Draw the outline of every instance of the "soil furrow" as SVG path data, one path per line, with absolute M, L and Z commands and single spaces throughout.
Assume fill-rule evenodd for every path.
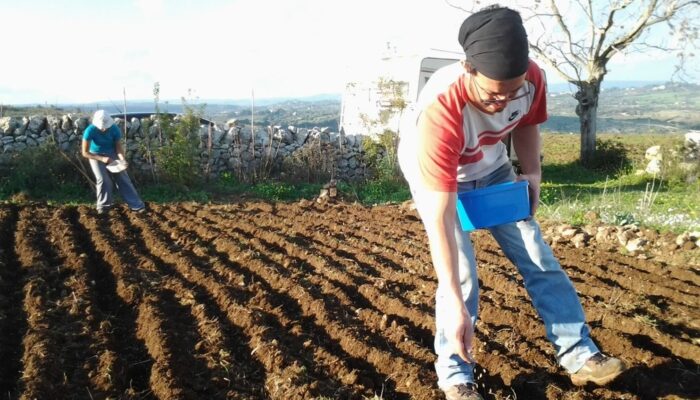
M 412 363 L 406 363 L 400 358 L 393 357 L 383 349 L 387 344 L 378 344 L 381 348 L 371 344 L 364 344 L 364 340 L 349 332 L 356 330 L 359 326 L 352 315 L 344 314 L 335 297 L 330 298 L 319 289 L 305 283 L 302 278 L 289 279 L 291 273 L 269 258 L 262 267 L 258 267 L 254 272 L 273 286 L 278 293 L 285 293 L 294 299 L 301 307 L 303 314 L 314 317 L 320 326 L 324 327 L 333 340 L 338 341 L 343 349 L 357 359 L 365 359 L 374 365 L 385 366 L 394 365 L 382 372 L 388 374 L 392 381 L 397 382 L 395 390 L 398 396 L 402 393 L 429 389 L 421 384 L 415 385 L 425 379 Z M 248 237 L 241 237 L 239 233 L 226 231 L 226 234 L 231 234 L 232 240 L 226 239 L 226 235 L 219 232 L 209 224 L 207 228 L 208 232 L 197 232 L 212 235 L 215 239 L 211 242 L 215 244 L 220 241 L 233 241 L 234 246 L 243 243 L 259 249 L 258 253 L 263 254 L 267 250 L 260 244 L 255 245 L 256 239 Z M 400 374 L 398 378 L 392 375 Z M 402 383 L 406 387 L 399 387 Z
M 406 307 L 419 307 L 422 302 L 417 296 L 421 296 L 425 299 L 430 299 L 436 285 L 434 279 L 424 280 L 409 272 L 397 272 L 393 269 L 384 268 L 382 260 L 378 260 L 372 252 L 358 251 L 365 247 L 366 243 L 360 243 L 350 246 L 354 242 L 347 240 L 334 240 L 333 235 L 329 234 L 310 225 L 292 221 L 287 223 L 288 230 L 280 231 L 281 241 L 288 252 L 307 252 L 311 249 L 315 249 L 326 257 L 331 259 L 344 271 L 351 275 L 357 285 L 368 283 L 365 277 L 369 275 L 373 276 L 372 282 L 379 284 L 384 288 L 403 295 L 394 298 L 403 302 Z M 272 228 L 276 225 L 268 225 L 263 221 L 256 221 L 254 227 L 262 229 Z M 422 309 L 423 312 L 430 312 L 430 309 Z M 411 298 L 405 299 L 406 294 Z M 388 291 L 385 295 L 391 295 Z M 301 229 L 306 227 L 310 229 Z
M 82 368 L 90 378 L 90 394 L 99 397 L 115 397 L 119 392 L 114 385 L 120 378 L 122 367 L 115 363 L 115 349 L 110 342 L 111 330 L 111 322 L 107 320 L 96 302 L 96 295 L 91 287 L 91 281 L 87 274 L 89 261 L 86 254 L 77 248 L 78 240 L 68 222 L 75 219 L 75 209 L 64 208 L 56 210 L 47 224 L 48 240 L 56 246 L 64 267 L 71 276 L 65 282 L 65 289 L 69 291 L 73 297 L 69 313 L 79 321 L 79 330 L 84 336 L 81 345 L 83 355 L 91 354 L 95 355 L 78 361 L 83 363 Z
M 149 247 L 141 233 L 134 225 L 127 224 L 123 213 L 119 213 L 111 218 L 112 226 L 129 237 L 129 246 L 125 248 L 137 262 L 149 270 L 153 270 L 158 275 L 158 286 L 149 288 L 146 301 L 140 305 L 140 309 L 144 314 L 144 318 L 138 320 L 137 331 L 146 343 L 147 350 L 156 361 L 152 368 L 151 387 L 155 395 L 179 398 L 204 397 L 209 398 L 216 394 L 216 389 L 211 387 L 212 375 L 203 357 L 195 347 L 203 338 L 198 335 L 195 321 L 190 311 L 191 307 L 178 298 L 178 294 L 167 287 L 166 280 L 173 275 L 172 267 L 153 254 L 158 248 Z
M 84 262 L 87 278 L 91 286 L 91 301 L 101 313 L 103 320 L 95 331 L 105 337 L 107 349 L 99 357 L 99 376 L 114 386 L 117 393 L 130 398 L 136 397 L 140 393 L 148 390 L 148 381 L 150 358 L 142 341 L 136 337 L 136 314 L 132 308 L 117 292 L 117 279 L 113 273 L 113 267 L 105 259 L 104 253 L 100 249 L 99 239 L 90 234 L 96 230 L 95 221 L 86 216 L 94 210 L 86 207 L 71 208 L 67 214 L 67 218 L 74 241 L 75 251 Z
M 337 268 L 330 266 L 326 260 L 307 251 L 298 251 L 292 246 L 288 252 L 280 246 L 284 240 L 268 230 L 263 230 L 238 220 L 234 226 L 225 221 L 220 224 L 229 228 L 228 232 L 241 237 L 243 241 L 250 243 L 263 254 L 279 255 L 286 253 L 281 259 L 290 258 L 294 261 L 285 268 L 300 270 L 302 277 L 293 276 L 301 283 L 310 283 L 306 285 L 309 289 L 320 288 L 323 293 L 321 297 L 327 301 L 337 303 L 329 305 L 328 309 L 333 310 L 345 308 L 371 310 L 375 308 L 365 297 L 352 296 L 361 303 L 354 303 L 350 300 L 348 295 L 351 291 L 343 281 L 352 281 Z M 393 320 L 391 328 L 398 331 L 391 335 L 386 335 L 393 341 L 384 343 L 391 346 L 390 351 L 395 351 L 405 347 L 409 347 L 408 353 L 400 351 L 415 362 L 432 363 L 432 357 L 425 350 L 412 345 L 413 341 L 407 341 L 405 326 L 400 329 Z M 371 322 L 366 326 L 367 332 L 359 334 L 369 340 L 377 336 L 376 327 L 382 325 L 382 319 L 387 320 L 375 309 L 373 315 L 364 312 L 364 316 L 374 317 L 375 321 Z M 377 340 L 375 346 L 380 346 L 384 340 Z M 210 218 L 204 215 L 204 219 L 213 222 Z M 297 253 L 298 258 L 289 253 Z M 361 330 L 361 326 L 356 326 L 356 329 Z M 335 278 L 341 275 L 341 280 Z
M 416 254 L 408 254 L 397 249 L 415 246 L 415 240 L 410 240 L 410 243 L 399 243 L 393 235 L 371 232 L 367 224 L 356 226 L 346 222 L 340 223 L 323 217 L 323 215 L 300 215 L 289 212 L 281 215 L 288 219 L 288 225 L 306 229 L 306 235 L 313 233 L 321 236 L 321 242 L 347 243 L 352 248 L 372 249 L 366 253 L 362 252 L 355 255 L 368 257 L 372 259 L 368 264 L 377 267 L 382 267 L 389 270 L 388 274 L 394 275 L 396 279 L 406 283 L 411 283 L 424 276 L 431 277 L 431 266 L 429 258 Z M 253 215 L 252 219 L 264 223 L 264 219 L 257 215 Z
M 44 208 L 32 210 L 25 208 L 20 212 L 16 236 L 16 252 L 26 278 L 24 288 L 24 307 L 27 316 L 28 328 L 23 340 L 22 374 L 23 388 L 22 399 L 48 398 L 75 398 L 79 395 L 71 390 L 72 386 L 86 388 L 90 383 L 82 364 L 88 357 L 87 345 L 89 332 L 84 332 L 81 328 L 81 321 L 70 311 L 76 299 L 66 290 L 72 273 L 64 264 L 45 232 L 51 210 Z
M 367 270 L 372 270 L 371 260 L 360 261 L 362 252 L 357 249 L 336 243 L 334 248 L 316 239 L 311 239 L 298 233 L 288 231 L 277 234 L 272 231 L 273 226 L 262 225 L 256 226 L 242 223 L 240 219 L 236 224 L 249 235 L 256 236 L 262 229 L 263 235 L 268 241 L 279 244 L 287 255 L 299 259 L 317 258 L 310 262 L 318 271 L 332 279 L 337 278 L 337 285 L 358 287 L 359 290 L 345 288 L 344 292 L 361 308 L 381 309 L 402 319 L 411 321 L 410 331 L 429 328 L 432 324 L 433 309 L 424 305 L 424 299 L 432 300 L 431 287 L 435 286 L 434 282 L 427 282 L 419 289 L 412 285 L 408 287 L 392 279 L 396 274 L 387 275 L 383 273 L 373 279 L 367 279 Z M 363 266 L 358 270 L 355 266 Z
M 10 400 L 18 397 L 18 393 L 23 389 L 20 379 L 22 368 L 22 340 L 27 330 L 27 314 L 22 306 L 23 300 L 23 288 L 25 284 L 25 275 L 20 264 L 15 248 L 19 214 L 17 207 L 0 205 L 0 333 L 0 360 L 4 360 L 0 364 L 0 396 L 6 396 Z
M 266 385 L 274 398 L 291 398 L 304 397 L 305 389 L 296 394 L 290 391 L 287 383 L 281 384 L 286 376 L 290 376 L 299 383 L 309 381 L 309 393 L 330 393 L 347 390 L 343 385 L 354 384 L 357 380 L 357 375 L 351 368 L 340 368 L 344 362 L 327 352 L 319 351 L 312 355 L 314 349 L 309 348 L 310 338 L 323 341 L 326 334 L 322 331 L 318 331 L 309 336 L 301 335 L 301 328 L 309 329 L 309 318 L 300 318 L 301 313 L 297 307 L 291 305 L 294 301 L 288 298 L 282 300 L 275 298 L 274 289 L 268 288 L 262 292 L 258 291 L 254 298 L 241 299 L 247 304 L 246 313 L 241 313 L 239 307 L 233 308 L 227 304 L 219 302 L 220 306 L 229 313 L 229 320 L 233 323 L 242 324 L 244 329 L 249 332 L 252 354 L 263 363 L 268 371 Z M 209 289 L 210 293 L 217 299 L 231 299 L 230 289 L 222 285 L 203 268 L 188 262 L 179 262 L 178 267 L 183 275 Z M 237 279 L 241 278 L 244 285 L 266 286 L 260 276 L 245 272 L 249 268 L 234 264 Z M 170 257 L 180 257 L 184 260 L 196 259 L 195 253 L 215 256 L 211 252 L 200 248 L 188 255 L 185 250 L 175 250 Z M 309 361 L 315 357 L 323 364 L 332 363 L 334 372 L 346 383 L 334 382 L 335 378 Z M 279 313 L 279 308 L 295 308 L 287 316 Z M 164 237 L 159 237 L 158 246 L 167 246 Z M 259 310 L 272 309 L 271 314 L 266 314 Z M 173 235 L 183 239 L 183 234 L 179 232 Z M 212 263 L 213 267 L 218 267 L 222 261 Z M 284 331 L 289 331 L 289 335 L 281 335 Z M 293 357 L 298 353 L 301 357 Z M 316 375 L 317 380 L 311 379 Z

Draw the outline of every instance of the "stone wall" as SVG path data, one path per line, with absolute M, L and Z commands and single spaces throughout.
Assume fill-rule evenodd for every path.
M 319 169 L 337 179 L 356 181 L 368 178 L 368 171 L 363 159 L 362 143 L 365 137 L 360 135 L 347 136 L 341 133 L 331 132 L 326 128 L 304 128 L 273 126 L 263 128 L 257 126 L 253 135 L 250 126 L 239 126 L 234 119 L 221 126 L 201 126 L 199 131 L 200 173 L 215 177 L 224 172 L 243 174 L 264 172 L 272 178 L 285 178 L 293 172 L 299 175 L 300 171 L 291 171 L 292 166 L 297 169 L 307 163 L 308 167 L 314 169 L 312 176 L 317 176 Z M 65 115 L 61 117 L 32 116 L 23 118 L 9 117 L 0 118 L 0 167 L 7 166 L 13 155 L 49 141 L 54 141 L 62 151 L 73 154 L 78 152 L 83 132 L 90 122 L 87 116 Z M 142 120 L 133 117 L 125 126 L 123 119 L 115 118 L 116 123 L 126 134 L 123 140 L 131 171 L 150 174 L 153 164 L 157 169 L 157 160 L 153 155 L 156 149 L 167 144 L 158 132 L 158 125 L 154 117 Z

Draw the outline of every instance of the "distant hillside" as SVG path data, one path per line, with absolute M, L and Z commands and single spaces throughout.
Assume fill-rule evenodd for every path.
M 700 85 L 675 83 L 635 86 L 639 82 L 611 82 L 602 89 L 598 111 L 598 132 L 621 133 L 656 133 L 681 132 L 691 129 L 700 129 Z M 301 98 L 255 99 L 255 124 L 259 126 L 273 125 L 307 127 L 327 127 L 337 131 L 340 110 L 341 98 L 340 94 L 323 94 Z M 550 88 L 548 99 L 549 120 L 542 126 L 544 132 L 579 132 L 579 121 L 575 112 L 576 102 L 571 91 L 558 92 Z M 98 108 L 104 108 L 113 113 L 121 112 L 121 105 L 110 102 L 105 103 L 48 105 L 34 106 L 4 106 L 3 115 L 26 116 L 38 114 L 60 115 L 71 112 L 89 114 Z M 205 105 L 204 117 L 220 124 L 234 117 L 246 125 L 251 119 L 251 107 L 249 99 L 221 100 L 200 101 L 200 105 Z M 154 112 L 153 101 L 133 101 L 126 104 L 129 112 Z M 183 111 L 183 105 L 178 102 L 160 102 L 159 110 L 178 113 Z
M 614 88 L 602 90 L 599 101 L 598 114 L 598 131 L 628 133 L 650 132 L 661 133 L 682 131 L 690 129 L 700 129 L 700 85 L 680 83 L 668 83 L 656 85 L 648 85 L 641 87 Z M 579 121 L 575 111 L 577 102 L 573 97 L 573 93 L 554 93 L 550 91 L 548 99 L 548 109 L 550 118 L 543 126 L 543 130 L 558 132 L 579 132 Z
M 604 80 L 601 87 L 605 90 L 617 89 L 638 88 L 663 84 L 663 81 L 606 81 Z M 547 87 L 550 93 L 560 93 L 564 92 L 568 93 L 574 91 L 575 86 L 569 83 L 563 82 L 559 83 L 548 83 Z

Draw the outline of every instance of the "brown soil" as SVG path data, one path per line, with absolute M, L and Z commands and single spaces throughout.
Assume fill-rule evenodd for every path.
M 433 369 L 433 296 L 436 285 L 424 232 L 415 213 L 398 206 L 365 207 L 347 204 L 319 204 L 306 201 L 294 204 L 247 202 L 225 205 L 174 204 L 154 207 L 142 216 L 118 208 L 108 217 L 99 217 L 88 207 L 0 206 L 0 397 L 11 399 L 365 399 L 441 399 Z M 485 399 L 609 399 L 700 398 L 700 267 L 640 259 L 601 249 L 558 245 L 554 250 L 579 292 L 595 339 L 607 353 L 623 358 L 632 368 L 607 387 L 574 387 L 558 364 L 517 274 L 487 233 L 474 233 L 482 291 L 475 355 L 479 363 L 478 382 Z

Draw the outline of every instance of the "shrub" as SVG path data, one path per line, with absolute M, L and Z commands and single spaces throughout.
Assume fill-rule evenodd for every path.
M 402 175 L 398 163 L 397 156 L 398 136 L 394 131 L 386 130 L 383 133 L 378 135 L 376 140 L 368 137 L 365 137 L 362 143 L 363 155 L 363 160 L 369 172 L 368 176 L 381 180 L 393 180 L 400 179 Z
M 83 186 L 87 183 L 81 176 L 75 165 L 81 161 L 74 156 L 67 156 L 73 158 L 73 164 L 69 160 L 62 156 L 57 146 L 53 142 L 49 141 L 39 146 L 28 148 L 15 154 L 10 161 L 9 168 L 2 178 L 2 196 L 23 192 L 33 197 L 41 197 L 51 192 L 59 192 L 66 190 L 74 191 L 76 187 Z
M 327 182 L 334 177 L 335 159 L 335 153 L 332 145 L 328 144 L 323 144 L 319 141 L 303 147 L 296 151 L 290 156 L 284 159 L 282 163 L 282 178 L 290 182 L 298 183 L 302 182 L 313 183 L 318 183 Z
M 628 156 L 628 151 L 622 142 L 612 139 L 607 140 L 597 139 L 595 155 L 591 163 L 592 169 L 602 172 L 611 174 L 628 172 L 632 164 Z
M 166 116 L 159 116 L 160 124 L 164 142 L 162 146 L 155 151 L 156 165 L 159 174 L 165 182 L 184 187 L 190 187 L 201 182 L 203 177 L 200 170 L 199 149 L 199 137 L 200 117 L 192 108 L 185 105 L 185 113 L 177 122 Z

